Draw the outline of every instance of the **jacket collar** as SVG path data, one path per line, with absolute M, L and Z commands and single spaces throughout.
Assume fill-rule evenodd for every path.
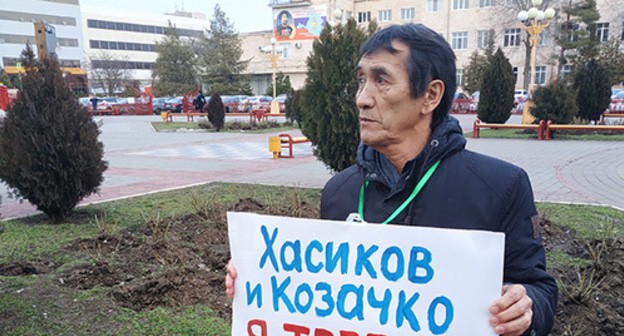
M 447 116 L 432 132 L 427 145 L 418 155 L 407 163 L 403 172 L 400 175 L 396 170 L 392 171 L 388 169 L 395 169 L 386 158 L 381 153 L 370 147 L 362 143 L 359 144 L 356 161 L 363 173 L 364 180 L 369 181 L 373 181 L 382 183 L 392 189 L 402 189 L 410 178 L 417 173 L 416 180 L 418 180 L 426 170 L 437 161 L 449 156 L 456 152 L 465 148 L 466 140 L 463 136 L 461 128 L 457 119 L 451 116 Z

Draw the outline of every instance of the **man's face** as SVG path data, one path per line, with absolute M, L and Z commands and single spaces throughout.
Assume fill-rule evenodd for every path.
M 392 46 L 399 51 L 394 54 L 381 50 L 369 55 L 363 56 L 358 64 L 357 77 L 359 87 L 356 96 L 356 102 L 359 112 L 361 138 L 364 143 L 380 151 L 389 146 L 402 143 L 418 134 L 424 125 L 428 126 L 431 120 L 431 113 L 422 114 L 424 97 L 412 98 L 410 90 L 410 81 L 407 66 L 407 61 L 409 54 L 409 46 L 399 41 L 393 41 Z

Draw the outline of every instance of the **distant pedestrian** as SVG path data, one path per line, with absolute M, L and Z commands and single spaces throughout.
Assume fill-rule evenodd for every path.
M 96 111 L 97 107 L 98 98 L 94 96 L 90 96 L 92 97 L 88 100 L 91 102 L 93 112 L 94 111 Z
M 204 107 L 206 103 L 206 100 L 203 94 L 202 95 L 202 91 L 199 91 L 197 96 L 195 99 L 194 104 L 196 108 L 199 112 L 203 112 Z

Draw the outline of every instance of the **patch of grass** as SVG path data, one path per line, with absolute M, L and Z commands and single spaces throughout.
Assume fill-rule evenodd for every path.
M 558 268 L 579 267 L 583 267 L 591 265 L 593 261 L 586 259 L 574 257 L 562 251 L 558 250 L 547 251 L 546 257 L 548 262 L 548 268 L 556 267 Z
M 508 139 L 537 139 L 537 132 L 533 130 L 504 129 L 480 129 L 479 132 L 480 138 L 485 138 Z
M 200 127 L 199 122 L 179 122 L 152 122 L 152 127 L 158 132 L 182 132 L 187 131 L 216 133 L 217 131 L 213 129 L 208 129 Z M 232 129 L 227 126 L 234 124 L 235 123 L 226 123 L 225 128 L 219 131 L 221 133 L 240 133 L 261 134 L 277 132 L 284 132 L 296 129 L 298 128 L 296 126 L 288 125 L 258 129 Z M 237 123 L 243 125 L 249 125 L 249 123 Z
M 131 334 L 138 335 L 198 335 L 219 336 L 230 335 L 230 324 L 215 316 L 214 312 L 210 308 L 203 306 L 192 306 L 181 308 L 165 308 L 159 307 L 149 311 L 135 312 L 131 310 L 125 309 L 119 319 L 125 323 L 128 323 L 133 329 Z
M 525 130 L 511 129 L 480 129 L 479 133 L 481 138 L 512 139 L 537 139 L 537 132 L 534 130 L 529 131 Z M 553 140 L 574 140 L 611 141 L 624 141 L 624 133 L 612 134 L 595 134 L 588 132 L 587 133 L 577 134 L 554 133 L 552 137 Z M 468 137 L 471 133 L 467 133 L 466 136 Z
M 77 239 L 92 237 L 97 231 L 95 225 L 59 224 L 60 225 L 43 224 L 27 225 L 16 220 L 6 222 L 4 233 L 0 235 L 0 263 L 5 263 L 13 261 L 24 261 L 44 259 L 49 259 L 53 261 L 62 262 L 57 252 L 70 242 Z
M 573 205 L 546 203 L 537 203 L 536 205 L 539 210 L 549 212 L 549 218 L 551 221 L 572 229 L 576 231 L 577 238 L 603 238 L 605 225 L 613 226 L 612 230 L 613 238 L 617 237 L 624 238 L 624 213 L 614 208 L 588 205 Z

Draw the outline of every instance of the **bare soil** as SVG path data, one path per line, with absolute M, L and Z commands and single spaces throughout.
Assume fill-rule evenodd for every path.
M 218 209 L 210 213 L 196 214 L 154 221 L 134 231 L 127 230 L 115 235 L 101 235 L 93 239 L 77 240 L 65 247 L 65 252 L 80 255 L 88 255 L 93 262 L 72 267 L 62 272 L 58 280 L 60 285 L 70 290 L 82 290 L 96 287 L 109 288 L 109 294 L 118 305 L 136 310 L 152 309 L 159 306 L 179 307 L 197 304 L 208 305 L 224 319 L 231 322 L 231 304 L 224 294 L 224 270 L 229 257 L 229 252 L 225 211 L 230 210 L 313 218 L 318 218 L 318 206 L 303 203 L 296 209 L 270 207 L 255 199 L 242 199 L 230 209 Z M 545 220 L 542 224 L 542 232 L 546 249 L 561 251 L 571 257 L 587 260 L 586 267 L 549 267 L 549 271 L 559 280 L 560 296 L 555 325 L 551 335 L 624 335 L 624 244 L 621 240 L 591 241 L 577 239 L 574 231 Z M 0 275 L 16 276 L 48 273 L 60 266 L 46 261 L 31 261 L 0 265 Z M 595 251 L 601 251 L 598 259 Z

